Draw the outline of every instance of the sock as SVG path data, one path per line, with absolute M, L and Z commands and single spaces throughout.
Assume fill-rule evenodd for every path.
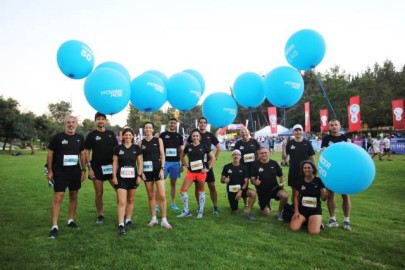
M 55 227 L 58 231 L 58 225 L 53 225 L 51 229 L 52 231 Z
M 205 196 L 205 192 L 203 191 L 204 192 L 199 192 L 199 212 L 202 213 L 203 213 L 205 204 L 205 200 L 206 200 Z
M 163 223 L 168 223 L 167 218 L 162 218 L 162 223 L 165 224 Z
M 71 219 L 68 219 L 67 225 L 68 224 L 69 224 L 75 220 Z
M 124 227 L 124 223 L 119 223 L 118 227 L 119 226 L 120 228 L 120 226 Z
M 130 219 L 125 219 L 125 224 L 129 222 L 130 221 L 132 220 Z
M 330 219 L 334 220 L 335 222 L 336 220 L 336 216 L 331 216 Z
M 152 216 L 151 222 L 152 221 L 157 221 L 157 217 L 156 216 Z
M 350 222 L 350 217 L 344 217 L 344 222 Z
M 189 212 L 188 197 L 188 193 L 186 192 L 181 192 L 181 196 L 183 203 L 183 209 L 184 209 L 183 211 L 187 213 Z

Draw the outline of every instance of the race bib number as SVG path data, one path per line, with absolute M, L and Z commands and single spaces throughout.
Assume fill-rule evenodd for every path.
M 315 197 L 310 197 L 304 196 L 302 199 L 302 204 L 304 207 L 315 208 L 317 207 L 317 198 Z
M 78 164 L 78 155 L 64 155 L 63 158 L 63 166 L 74 166 Z
M 135 178 L 135 168 L 133 167 L 122 167 L 120 172 L 120 176 L 123 178 Z
M 202 170 L 204 168 L 202 160 L 196 160 L 198 161 L 194 161 L 190 162 L 190 167 L 192 172 L 193 171 Z
M 241 185 L 237 184 L 239 185 L 229 185 L 228 190 L 230 191 L 228 192 L 236 193 L 241 189 Z
M 254 153 L 248 153 L 250 154 L 246 154 L 243 156 L 244 162 L 245 163 L 253 162 L 255 161 L 255 157 Z
M 151 161 L 144 161 L 143 164 L 143 171 L 146 172 L 152 172 L 153 170 L 153 162 Z
M 169 157 L 177 157 L 177 149 L 175 148 L 166 148 L 166 156 Z
M 108 165 L 103 165 L 101 166 L 102 172 L 103 175 L 107 175 L 112 174 L 112 164 Z

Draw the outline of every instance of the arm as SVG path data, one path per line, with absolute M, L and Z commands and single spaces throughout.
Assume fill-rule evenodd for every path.
M 184 151 L 183 151 L 181 155 L 180 154 L 180 158 L 182 166 L 186 167 L 187 168 L 188 168 L 188 164 L 185 160 L 185 155 L 186 155 Z
M 321 195 L 320 196 L 322 201 L 326 201 L 327 197 L 328 197 L 328 193 L 326 188 L 323 188 L 319 191 L 321 191 Z
M 313 154 L 312 157 L 311 155 L 309 159 L 315 166 L 316 164 L 315 159 Z
M 219 156 L 221 151 L 220 144 L 218 143 L 214 146 L 216 147 L 215 158 L 214 156 L 215 160 L 217 160 Z
M 81 172 L 82 170 L 81 177 L 81 181 L 84 181 L 85 180 L 86 172 L 86 159 L 87 161 L 86 156 L 84 149 L 81 153 L 80 151 L 81 167 Z
M 47 178 L 48 180 L 52 180 L 53 178 L 53 166 L 52 168 L 53 160 L 54 152 L 52 150 L 48 150 L 47 159 L 47 163 L 48 173 Z
M 137 169 L 137 173 L 136 180 L 136 184 L 139 185 L 140 180 L 144 180 L 142 179 L 143 169 L 142 163 L 143 165 L 142 155 L 138 155 L 137 158 L 137 162 L 136 160 L 137 166 L 136 165 Z
M 229 182 L 229 177 L 224 175 L 221 175 L 221 183 L 224 183 L 225 184 Z
M 112 180 L 115 186 L 116 185 L 118 184 L 117 175 L 118 171 L 117 173 L 118 167 L 118 157 L 115 155 L 113 155 L 113 176 Z
M 216 160 L 216 159 L 213 153 L 211 152 L 209 152 L 208 155 L 210 158 L 210 160 L 208 164 L 208 168 L 206 169 L 211 169 L 213 166 Z
M 293 195 L 294 209 L 294 213 L 292 217 L 292 219 L 297 219 L 299 216 L 300 215 L 298 206 L 299 204 L 299 192 L 297 190 L 293 189 Z
M 84 153 L 86 159 L 86 163 L 85 161 L 87 167 L 89 171 L 89 177 L 92 179 L 96 178 L 95 177 L 94 172 L 91 167 L 90 160 L 90 150 L 85 148 Z
M 159 147 L 161 163 L 160 173 L 159 174 L 161 179 L 164 179 L 164 174 L 165 158 L 165 152 L 163 142 L 161 138 L 158 138 L 159 143 Z

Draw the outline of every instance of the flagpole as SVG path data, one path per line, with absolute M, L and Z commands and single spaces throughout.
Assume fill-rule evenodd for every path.
M 333 114 L 335 119 L 338 119 L 336 114 L 331 103 L 330 102 L 330 101 L 327 95 L 323 85 L 320 79 L 317 75 L 315 69 L 313 69 L 313 72 L 320 86 L 322 91 L 323 91 L 324 97 L 326 100 Z

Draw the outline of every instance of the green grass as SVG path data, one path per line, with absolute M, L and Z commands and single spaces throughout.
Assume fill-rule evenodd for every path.
M 257 223 L 244 220 L 243 215 L 235 216 L 230 215 L 224 187 L 218 180 L 223 165 L 231 160 L 229 152 L 223 152 L 215 168 L 221 215 L 215 216 L 211 214 L 212 204 L 207 195 L 206 213 L 201 221 L 194 218 L 178 219 L 170 209 L 168 217 L 174 228 L 168 231 L 159 227 L 149 228 L 145 224 L 150 219 L 145 188 L 142 184 L 136 196 L 134 221 L 137 227 L 122 238 L 116 235 L 116 207 L 115 194 L 109 185 L 105 185 L 104 204 L 106 220 L 104 225 L 95 225 L 96 216 L 92 181 L 85 180 L 79 194 L 79 203 L 76 220 L 81 230 L 70 230 L 66 228 L 67 208 L 67 195 L 61 208 L 59 237 L 55 240 L 46 239 L 51 226 L 50 209 L 54 193 L 47 185 L 43 171 L 46 151 L 37 151 L 33 157 L 26 152 L 21 156 L 0 155 L 0 172 L 2 186 L 0 190 L 0 269 L 261 269 L 405 269 L 405 228 L 404 224 L 405 156 L 393 156 L 394 162 L 375 160 L 377 172 L 373 185 L 362 193 L 352 196 L 352 233 L 344 231 L 340 227 L 336 229 L 324 229 L 319 236 L 309 236 L 305 230 L 294 232 L 288 231 L 288 224 L 277 222 L 273 214 L 269 217 L 260 217 L 257 203 L 254 208 L 254 213 L 258 218 Z M 341 198 L 337 196 L 337 215 L 341 224 L 342 219 Z M 189 192 L 192 208 L 195 212 L 196 206 L 192 187 Z M 324 223 L 328 217 L 326 207 L 324 203 Z M 272 158 L 280 160 L 279 153 Z M 165 191 L 169 197 L 169 186 Z M 273 208 L 277 207 L 279 203 L 273 203 Z M 287 169 L 283 168 L 284 174 L 287 175 Z M 177 201 L 181 205 L 179 195 Z

